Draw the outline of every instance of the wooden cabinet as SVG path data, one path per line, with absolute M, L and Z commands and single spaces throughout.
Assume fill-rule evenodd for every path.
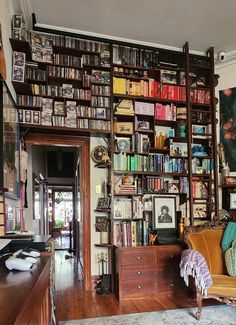
M 51 324 L 51 315 L 50 282 L 51 254 L 47 253 L 41 253 L 41 256 L 36 265 L 35 264 L 30 272 L 16 272 L 12 271 L 5 274 L 1 274 L 0 281 L 0 310 L 1 318 L 0 323 L 3 325 L 27 325 L 31 324 L 44 325 Z
M 183 280 L 179 275 L 179 265 L 182 249 L 181 245 L 170 245 L 168 246 L 165 245 L 161 246 L 153 246 L 122 248 L 115 247 L 115 293 L 119 300 L 138 298 L 142 298 L 159 294 L 170 294 L 176 291 L 182 290 L 185 288 Z

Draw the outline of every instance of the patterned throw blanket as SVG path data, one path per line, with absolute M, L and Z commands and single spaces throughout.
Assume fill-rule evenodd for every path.
M 189 284 L 189 276 L 191 275 L 195 280 L 195 284 L 196 286 L 202 293 L 205 297 L 207 294 L 207 289 L 213 284 L 212 279 L 206 262 L 204 256 L 203 258 L 202 254 L 197 251 L 189 249 L 182 251 L 181 261 L 179 267 L 180 265 L 180 273 L 181 277 L 183 277 L 186 285 L 188 286 Z

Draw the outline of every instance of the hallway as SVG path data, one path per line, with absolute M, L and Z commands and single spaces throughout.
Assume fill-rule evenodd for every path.
M 119 303 L 117 299 L 112 295 L 102 296 L 97 294 L 93 291 L 89 292 L 84 292 L 81 278 L 78 268 L 74 262 L 74 258 L 65 259 L 65 255 L 69 254 L 65 251 L 56 251 L 55 256 L 55 266 L 56 270 L 55 274 L 56 294 L 56 312 L 57 320 L 69 320 L 94 317 L 99 317 L 120 314 L 155 311 L 160 310 L 181 308 L 188 307 L 196 307 L 196 303 L 190 294 L 188 297 L 184 294 L 180 296 L 174 296 L 168 297 L 164 296 L 147 299 L 130 300 Z M 213 305 L 217 303 L 216 301 L 207 301 L 207 305 Z

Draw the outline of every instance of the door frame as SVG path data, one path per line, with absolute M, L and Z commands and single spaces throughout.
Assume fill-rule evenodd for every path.
M 90 146 L 90 139 L 85 137 L 70 136 L 57 134 L 46 134 L 32 133 L 28 133 L 24 136 L 26 144 L 45 145 L 63 146 L 74 147 L 79 147 L 81 155 L 80 178 L 81 200 L 83 205 L 81 211 L 83 223 L 83 229 L 82 233 L 84 234 L 83 243 L 83 262 L 84 288 L 86 291 L 91 290 L 92 286 L 91 279 L 91 233 L 90 226 L 91 228 L 90 211 Z

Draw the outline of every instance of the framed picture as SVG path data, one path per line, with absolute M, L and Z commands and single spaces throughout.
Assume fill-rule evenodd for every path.
M 110 197 L 105 197 L 101 198 L 98 198 L 97 209 L 108 209 L 110 206 Z
M 154 229 L 161 230 L 175 229 L 177 228 L 176 217 L 176 199 L 175 197 L 155 196 L 154 199 L 154 211 L 153 216 L 154 214 L 153 227 Z
M 3 158 L 0 162 L 0 186 L 8 189 L 5 195 L 14 199 L 18 199 L 20 195 L 20 165 L 19 148 L 20 144 L 19 137 L 19 117 L 17 109 L 15 107 L 15 103 L 7 86 L 4 81 L 0 80 L 0 125 L 1 129 L 0 140 L 0 154 Z
M 230 193 L 230 209 L 236 209 L 236 193 Z
M 105 120 L 106 116 L 106 109 L 104 108 L 97 108 L 96 111 L 96 118 L 104 118 Z

